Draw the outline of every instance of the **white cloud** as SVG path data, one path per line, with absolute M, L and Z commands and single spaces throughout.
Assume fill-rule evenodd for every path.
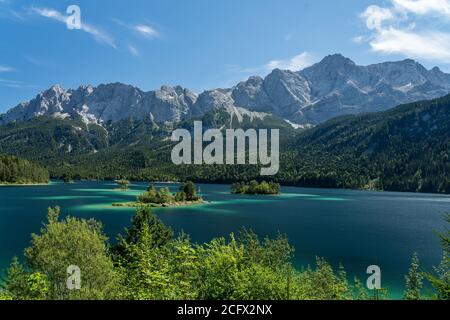
M 140 52 L 139 51 L 135 46 L 131 45 L 130 44 L 128 48 L 130 52 L 134 57 L 136 57 L 140 56 Z
M 367 36 L 365 36 L 359 35 L 361 36 L 357 36 L 352 39 L 354 43 L 361 44 L 368 41 L 368 40 Z
M 144 24 L 138 24 L 140 25 L 136 25 L 133 27 L 135 31 L 136 31 L 143 36 L 149 38 L 156 38 L 160 36 L 160 35 L 156 30 L 149 26 Z
M 11 8 L 11 2 L 13 1 L 7 0 L 0 0 L 0 18 L 4 18 L 12 20 L 18 22 L 23 21 L 23 14 Z
M 383 8 L 375 5 L 370 5 L 361 16 L 364 20 L 365 18 L 367 28 L 371 30 L 378 30 L 382 29 L 382 26 L 383 22 L 394 19 L 394 14 L 391 10 L 387 8 Z
M 95 40 L 99 42 L 104 43 L 116 49 L 116 45 L 115 45 L 114 40 L 110 35 L 103 31 L 93 26 L 82 21 L 81 24 L 81 30 L 93 36 Z M 50 8 L 30 7 L 31 12 L 50 19 L 66 24 L 68 17 L 56 10 Z
M 35 66 L 41 67 L 52 66 L 55 64 L 45 59 L 38 58 L 32 55 L 24 55 L 25 60 L 29 63 Z
M 20 81 L 10 80 L 6 79 L 0 79 L 0 86 L 5 87 L 18 89 L 29 88 L 38 88 L 40 87 L 32 84 L 30 84 Z
M 447 0 L 392 0 L 394 6 L 396 11 L 401 11 L 413 13 L 419 15 L 435 14 L 442 15 L 450 17 L 450 2 Z
M 161 37 L 161 33 L 159 32 L 154 28 L 147 24 L 130 24 L 126 23 L 119 19 L 113 19 L 113 21 L 119 25 L 133 31 L 138 34 L 146 38 L 151 39 L 157 38 Z
M 237 82 L 246 80 L 251 76 L 265 76 L 273 70 L 277 68 L 280 69 L 294 71 L 298 71 L 310 66 L 319 60 L 315 56 L 308 52 L 304 52 L 291 58 L 286 59 L 282 60 L 272 60 L 264 64 L 259 66 L 249 67 L 244 67 L 237 65 L 226 65 L 226 72 L 228 77 L 227 81 L 222 86 L 232 86 Z
M 418 33 L 406 30 L 402 30 L 391 27 L 383 30 L 370 42 L 371 47 L 374 51 L 391 54 L 402 54 L 411 58 L 432 60 L 450 63 L 450 34 L 436 31 L 429 31 L 421 33 Z
M 11 67 L 3 65 L 0 65 L 0 73 L 15 71 L 15 69 Z
M 269 70 L 277 69 L 282 69 L 294 71 L 298 71 L 303 69 L 312 65 L 316 60 L 309 52 L 304 52 L 300 54 L 293 57 L 289 59 L 281 60 L 273 60 L 266 64 L 266 69 Z
M 368 43 L 373 51 L 385 54 L 399 54 L 411 58 L 428 60 L 443 63 L 450 63 L 450 33 L 443 31 L 442 27 L 438 30 L 433 26 L 438 21 L 445 25 L 449 25 L 450 12 L 450 0 L 389 0 L 391 6 L 385 7 L 381 7 L 373 5 L 369 6 L 361 15 L 368 29 L 373 32 L 367 36 L 359 36 L 353 39 L 358 43 Z

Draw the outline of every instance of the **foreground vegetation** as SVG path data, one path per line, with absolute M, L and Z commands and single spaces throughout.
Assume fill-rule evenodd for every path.
M 218 238 L 203 245 L 192 243 L 186 233 L 174 237 L 172 231 L 147 209 L 139 208 L 132 221 L 131 227 L 118 237 L 116 245 L 112 245 L 104 234 L 100 223 L 93 220 L 78 219 L 70 217 L 61 220 L 59 207 L 48 210 L 48 218 L 39 235 L 32 235 L 31 246 L 24 251 L 25 264 L 21 264 L 17 258 L 13 259 L 0 293 L 0 299 L 29 300 L 54 299 L 125 299 L 138 300 L 161 299 L 235 299 L 239 300 L 316 299 L 338 300 L 351 299 L 371 299 L 359 280 L 350 283 L 343 268 L 334 269 L 324 259 L 318 258 L 314 267 L 296 271 L 292 263 L 293 250 L 285 236 L 280 235 L 275 239 L 266 238 L 262 241 L 251 231 L 244 230 L 237 236 L 231 234 L 229 240 Z M 436 298 L 449 299 L 449 237 L 448 233 L 442 236 L 445 254 L 441 271 L 427 275 L 437 291 Z M 421 281 L 417 260 L 414 260 L 407 278 L 406 299 L 420 299 Z M 67 286 L 67 268 L 70 264 L 78 266 L 81 271 L 81 289 L 69 290 Z
M 426 272 L 424 276 L 432 285 L 436 292 L 436 298 L 443 300 L 450 300 L 450 229 L 447 228 L 444 233 L 439 234 L 440 239 L 443 250 L 443 259 L 440 265 L 434 268 L 434 272 Z M 450 214 L 447 214 L 446 217 L 447 224 L 450 225 Z M 414 258 L 413 262 L 412 266 L 414 266 Z M 419 291 L 419 297 L 420 295 L 420 289 Z
M 98 222 L 68 217 L 61 221 L 59 208 L 49 210 L 47 222 L 39 235 L 33 235 L 31 246 L 25 250 L 25 265 L 21 265 L 16 258 L 12 263 L 4 287 L 3 298 L 16 299 L 348 299 L 357 298 L 342 269 L 336 271 L 322 259 L 318 259 L 316 268 L 299 271 L 294 269 L 291 261 L 293 250 L 284 236 L 260 241 L 254 233 L 245 230 L 238 236 L 231 235 L 229 241 L 223 238 L 215 239 L 205 245 L 193 244 L 184 233 L 174 238 L 172 231 L 164 225 L 147 209 L 138 209 L 130 227 L 113 247 L 109 244 Z M 68 290 L 66 286 L 66 267 L 75 264 L 81 268 L 82 285 L 80 290 Z
M 0 155 L 0 184 L 39 184 L 48 183 L 49 179 L 49 175 L 48 171 L 37 165 L 32 163 L 27 160 L 21 159 L 17 157 L 11 156 L 4 156 Z
M 281 189 L 280 184 L 272 182 L 268 182 L 264 181 L 260 183 L 254 180 L 249 183 L 238 183 L 232 184 L 231 189 L 232 194 L 247 194 L 254 195 L 258 194 L 263 195 L 275 195 L 279 194 Z

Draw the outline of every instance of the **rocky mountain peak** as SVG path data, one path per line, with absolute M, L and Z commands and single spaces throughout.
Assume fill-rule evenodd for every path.
M 264 81 L 264 87 L 269 98 L 278 107 L 277 110 L 282 116 L 286 116 L 295 110 L 296 112 L 303 105 L 311 104 L 311 90 L 310 85 L 306 78 L 305 78 L 298 73 L 286 70 L 286 71 L 275 69 L 272 73 L 267 76 Z
M 405 59 L 401 61 L 400 61 L 396 63 L 407 65 L 412 65 L 410 66 L 414 65 L 420 67 L 422 67 L 422 65 L 415 60 L 413 59 L 408 58 L 406 59 Z
M 61 85 L 57 84 L 53 85 L 48 91 L 52 91 L 57 94 L 61 94 L 65 92 L 65 91 L 62 87 Z
M 351 65 L 355 65 L 355 62 L 339 53 L 337 53 L 335 54 L 326 56 L 319 64 L 325 65 L 328 66 L 334 66 Z
M 80 116 L 87 122 L 116 122 L 126 118 L 140 119 L 153 118 L 155 122 L 176 122 L 202 115 L 212 110 L 222 109 L 232 112 L 238 108 L 244 108 L 250 111 L 271 113 L 296 124 L 317 124 L 339 115 L 381 111 L 394 107 L 400 104 L 443 96 L 450 92 L 450 75 L 442 72 L 438 67 L 428 70 L 419 63 L 411 59 L 361 66 L 341 54 L 334 54 L 326 57 L 321 61 L 299 72 L 276 69 L 264 78 L 257 76 L 253 76 L 229 89 L 218 89 L 205 91 L 199 95 L 181 86 L 163 86 L 158 90 L 145 92 L 136 87 L 120 83 L 101 84 L 97 86 L 81 86 L 75 90 L 65 90 L 60 86 L 56 85 L 38 95 L 35 99 L 19 105 L 0 117 L 0 124 L 16 121 L 25 121 L 37 116 L 48 115 L 57 117 Z
M 443 73 L 439 67 L 436 66 L 432 68 L 431 71 L 431 72 L 435 73 L 439 73 L 439 74 Z

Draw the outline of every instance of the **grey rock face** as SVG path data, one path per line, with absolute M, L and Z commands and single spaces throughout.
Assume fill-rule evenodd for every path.
M 264 79 L 257 77 L 252 77 L 230 89 L 226 90 L 221 89 L 209 91 L 201 95 L 196 104 L 196 115 L 212 109 L 221 108 L 241 107 L 254 111 L 271 113 L 298 124 L 317 124 L 340 115 L 382 111 L 404 103 L 434 98 L 446 95 L 450 92 L 450 75 L 444 73 L 437 68 L 426 70 L 421 64 L 409 59 L 397 62 L 389 62 L 367 66 L 358 66 L 351 60 L 339 54 L 326 57 L 320 62 L 299 72 L 293 72 L 286 70 L 274 70 Z
M 264 89 L 264 79 L 257 76 L 252 76 L 247 81 L 239 83 L 232 91 L 232 97 L 236 105 L 253 110 L 258 111 L 266 111 L 271 112 L 274 105 Z
M 220 89 L 210 90 L 204 92 L 198 96 L 198 98 L 191 111 L 191 116 L 199 116 L 203 114 L 212 110 L 223 108 L 228 109 L 234 106 L 234 101 L 231 95 L 230 90 Z
M 156 122 L 163 122 L 167 121 L 172 122 L 180 122 L 190 111 L 197 99 L 197 95 L 191 91 L 178 86 L 174 88 L 166 86 L 164 86 L 150 94 L 151 98 L 145 105 L 148 107 Z
M 307 79 L 296 73 L 289 71 L 284 71 L 276 69 L 264 79 L 264 88 L 267 94 L 273 102 L 273 112 L 278 115 L 289 118 L 303 106 L 311 103 L 311 89 Z
M 70 100 L 70 93 L 66 92 L 60 86 L 56 85 L 41 93 L 34 99 L 28 102 L 23 102 L 4 115 L 0 121 L 3 123 L 8 123 L 14 121 L 25 121 L 35 117 L 50 114 L 58 115 L 63 113 L 65 107 Z
M 358 66 L 351 60 L 339 54 L 326 56 L 321 62 L 298 72 L 275 69 L 265 78 L 254 76 L 230 89 L 218 89 L 205 91 L 199 95 L 181 87 L 172 87 L 164 86 L 155 91 L 144 92 L 135 87 L 117 83 L 97 86 L 84 86 L 74 90 L 65 90 L 58 86 L 54 86 L 29 102 L 22 103 L 0 117 L 0 124 L 26 120 L 43 115 L 62 117 L 80 116 L 87 122 L 115 122 L 128 118 L 140 119 L 150 117 L 157 122 L 176 122 L 201 115 L 212 110 L 223 108 L 231 114 L 238 108 L 256 112 L 270 113 L 298 124 L 317 124 L 339 115 L 381 111 L 391 108 L 403 103 L 436 98 L 450 93 L 450 76 L 437 68 L 428 70 L 418 63 L 410 59 L 396 62 L 388 62 L 366 66 Z
M 99 85 L 98 87 L 86 86 L 80 87 L 76 90 L 65 90 L 58 86 L 54 86 L 50 89 L 40 94 L 34 99 L 29 102 L 20 104 L 3 115 L 0 125 L 14 121 L 24 121 L 39 116 L 45 115 L 57 117 L 68 117 L 79 116 L 87 123 L 95 123 L 116 122 L 127 118 L 138 119 L 152 117 L 156 122 L 179 121 L 188 114 L 197 98 L 196 94 L 186 89 L 179 87 L 174 88 L 165 86 L 156 91 L 144 92 L 135 87 L 118 83 Z

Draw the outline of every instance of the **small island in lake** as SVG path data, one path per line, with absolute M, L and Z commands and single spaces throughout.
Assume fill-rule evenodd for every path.
M 182 184 L 178 192 L 174 194 L 166 187 L 158 190 L 152 185 L 150 185 L 147 191 L 137 197 L 137 202 L 117 203 L 113 204 L 113 206 L 118 207 L 140 207 L 144 206 L 151 207 L 171 207 L 184 206 L 196 204 L 200 204 L 204 203 L 203 199 L 198 195 L 196 185 L 192 182 L 188 181 L 188 182 Z
M 123 179 L 122 179 L 114 181 L 118 184 L 120 190 L 124 191 L 129 190 L 130 181 Z
M 236 183 L 231 186 L 231 192 L 234 194 L 238 194 L 261 195 L 276 195 L 280 194 L 281 187 L 278 183 L 262 181 L 263 182 L 259 183 L 254 180 L 249 183 Z
M 0 155 L 0 185 L 27 185 L 48 184 L 49 180 L 49 174 L 47 170 L 27 160 L 19 158 L 14 156 L 10 156 Z

